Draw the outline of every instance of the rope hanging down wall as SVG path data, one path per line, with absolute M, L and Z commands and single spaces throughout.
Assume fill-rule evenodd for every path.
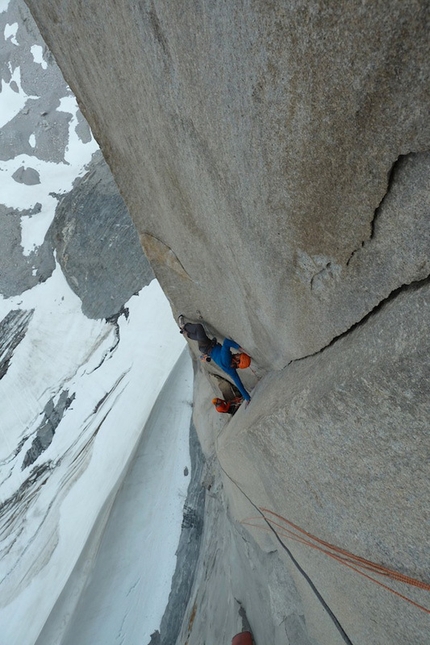
M 260 516 L 243 520 L 242 524 L 265 530 L 273 530 L 278 535 L 306 545 L 319 551 L 330 557 L 404 600 L 423 611 L 430 614 L 430 610 L 395 590 L 368 574 L 367 572 L 428 591 L 430 591 L 430 584 L 388 568 L 356 555 L 342 548 L 329 543 L 313 535 L 276 513 L 264 508 L 259 508 Z M 253 523 L 264 519 L 265 525 Z
M 344 642 L 348 645 L 353 645 L 351 640 L 340 623 L 336 616 L 323 597 L 310 577 L 296 559 L 290 550 L 280 538 L 276 530 L 265 517 L 262 512 L 243 490 L 240 486 L 225 470 L 220 463 L 221 470 L 225 475 L 238 489 L 242 494 L 260 515 L 259 519 L 263 519 L 267 526 L 267 530 L 271 531 L 283 549 L 288 555 L 296 568 L 307 582 L 320 603 L 324 608 Z

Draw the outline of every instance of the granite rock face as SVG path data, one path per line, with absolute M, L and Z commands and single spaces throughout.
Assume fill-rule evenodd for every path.
M 427 583 L 429 496 L 428 302 L 430 207 L 430 75 L 429 6 L 427 2 L 324 2 L 183 3 L 161 0 L 75 4 L 54 0 L 26 0 L 94 132 L 135 223 L 143 246 L 175 312 L 207 322 L 209 332 L 233 337 L 252 353 L 260 380 L 249 406 L 227 421 L 210 408 L 211 385 L 200 366 L 197 372 L 194 420 L 207 458 L 219 457 L 231 516 L 242 522 L 265 506 L 324 540 Z M 292 631 L 265 629 L 257 592 L 243 604 L 259 645 L 293 642 L 424 645 L 428 642 L 428 614 L 363 577 L 302 545 L 293 544 L 288 555 L 273 533 L 248 528 L 264 553 L 276 550 L 293 577 L 303 603 L 303 613 L 282 611 L 288 588 L 285 581 L 271 587 L 272 617 Z M 200 578 L 201 604 L 189 606 L 180 642 L 228 643 L 238 606 L 221 598 L 223 583 L 231 592 L 237 581 L 225 580 L 203 588 L 210 576 L 213 558 Z M 263 593 L 263 555 L 249 551 L 248 563 L 256 568 L 252 583 Z M 393 582 L 393 589 L 425 605 L 425 593 Z M 225 630 L 207 630 L 208 611 Z M 227 548 L 227 530 L 220 527 L 219 549 Z M 247 574 L 242 577 L 243 590 L 251 584 Z
M 73 116 L 67 109 L 67 102 L 71 100 L 70 91 L 51 53 L 41 38 L 37 28 L 23 0 L 15 0 L 0 16 L 0 27 L 6 36 L 0 45 L 0 76 L 3 89 L 12 104 L 21 101 L 23 107 L 8 121 L 6 111 L 0 117 L 0 162 L 11 162 L 13 183 L 5 184 L 0 205 L 0 293 L 7 298 L 20 294 L 47 280 L 55 270 L 54 250 L 71 287 L 82 300 L 83 313 L 92 318 L 106 318 L 116 315 L 127 300 L 153 278 L 153 273 L 142 251 L 138 236 L 110 171 L 100 152 L 95 153 L 86 175 L 75 183 L 72 191 L 65 194 L 51 194 L 59 203 L 54 209 L 55 218 L 47 235 L 27 250 L 24 243 L 23 220 L 46 216 L 43 205 L 36 199 L 33 207 L 16 209 L 9 205 L 7 193 L 22 184 L 24 195 L 26 188 L 49 182 L 49 174 L 59 174 L 61 165 L 71 165 L 66 156 L 71 144 L 69 126 Z M 88 124 L 78 110 L 74 129 L 81 143 L 87 143 L 93 139 Z M 48 173 L 35 169 L 39 160 L 51 165 Z
M 228 511 L 228 504 L 216 462 L 212 462 L 209 467 L 215 483 L 210 487 L 206 502 L 206 513 L 210 521 L 205 528 L 202 547 L 197 569 L 196 581 L 177 643 L 192 645 L 220 642 L 230 644 L 232 636 L 243 630 L 252 628 L 256 644 L 277 643 L 300 645 L 317 645 L 317 641 L 307 634 L 302 603 L 293 579 L 276 551 L 265 552 L 243 526 L 233 521 Z
M 148 261 L 143 253 L 136 230 L 120 195 L 110 172 L 100 153 L 96 153 L 85 176 L 76 182 L 73 190 L 62 199 L 57 208 L 55 218 L 48 234 L 51 245 L 57 252 L 57 259 L 71 288 L 81 298 L 83 314 L 91 318 L 109 318 L 116 315 L 132 295 L 150 282 L 154 276 Z
M 354 1 L 346 6 L 329 2 L 255 2 L 242 6 L 208 2 L 187 4 L 166 1 L 87 3 L 83 6 L 52 0 L 27 0 L 42 33 L 76 95 L 109 164 L 139 232 L 153 236 L 173 251 L 189 277 L 178 280 L 176 273 L 153 257 L 154 269 L 174 307 L 192 318 L 198 312 L 222 333 L 234 336 L 266 366 L 282 367 L 290 360 L 316 352 L 357 322 L 397 288 L 424 275 L 417 237 L 410 243 L 406 236 L 397 250 L 398 266 L 392 266 L 393 239 L 389 222 L 377 224 L 380 208 L 392 200 L 399 157 L 430 150 L 428 3 L 379 2 L 369 5 Z M 415 217 L 414 198 L 406 192 L 390 217 L 400 218 L 405 226 Z M 408 179 L 419 190 L 422 174 L 418 168 Z M 378 253 L 378 263 L 371 258 L 373 247 Z
M 237 515 L 242 519 L 257 514 L 243 506 L 241 488 L 257 507 L 272 510 L 321 539 L 367 559 L 414 578 L 429 583 L 426 565 L 429 555 L 428 531 L 430 512 L 428 500 L 430 451 L 428 421 L 430 413 L 428 386 L 430 375 L 428 329 L 430 285 L 427 280 L 399 293 L 350 333 L 317 355 L 295 362 L 283 371 L 272 373 L 261 382 L 255 398 L 247 409 L 239 412 L 218 436 L 218 455 L 227 476 L 232 499 L 238 499 Z M 417 643 L 424 645 L 428 640 L 429 618 L 427 614 L 317 551 L 287 538 L 287 544 L 335 613 L 352 643 Z M 428 592 L 375 576 L 377 580 L 428 608 Z M 264 524 L 256 522 L 259 527 L 252 530 L 255 538 L 264 544 Z M 285 539 L 287 525 L 276 519 L 275 529 Z M 318 620 L 307 615 L 310 631 L 317 629 Z

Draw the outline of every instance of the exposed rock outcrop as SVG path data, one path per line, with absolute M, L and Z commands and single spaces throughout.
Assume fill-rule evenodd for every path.
M 33 315 L 33 311 L 12 310 L 0 322 L 0 381 L 4 376 L 8 369 L 15 350 L 19 345 L 26 333 L 30 321 Z
M 73 190 L 62 199 L 57 208 L 55 218 L 49 232 L 49 238 L 57 254 L 57 258 L 71 288 L 82 299 L 82 312 L 90 318 L 109 318 L 118 313 L 131 296 L 152 280 L 154 276 L 148 261 L 142 251 L 137 233 L 109 170 L 100 153 L 96 153 L 85 176 L 76 182 Z
M 21 98 L 23 107 L 9 121 L 4 113 L 0 122 L 0 161 L 11 161 L 16 168 L 12 174 L 13 182 L 5 185 L 0 204 L 0 293 L 6 297 L 17 295 L 48 279 L 55 268 L 54 251 L 70 286 L 81 299 L 83 311 L 88 317 L 107 318 L 118 313 L 125 302 L 153 278 L 153 272 L 142 250 L 138 236 L 110 171 L 100 152 L 95 153 L 85 176 L 77 181 L 70 193 L 50 194 L 60 202 L 50 207 L 56 214 L 48 235 L 26 248 L 29 235 L 23 231 L 25 220 L 48 219 L 47 206 L 36 201 L 32 207 L 19 209 L 8 206 L 8 192 L 14 192 L 14 183 L 23 185 L 23 195 L 27 186 L 36 186 L 42 183 L 40 171 L 33 167 L 40 161 L 52 164 L 47 172 L 43 166 L 43 183 L 48 183 L 50 174 L 60 175 L 60 164 L 69 165 L 67 154 L 71 146 L 69 127 L 73 117 L 67 109 L 67 101 L 71 99 L 70 90 L 46 45 L 42 40 L 24 2 L 15 0 L 6 12 L 0 13 L 0 26 L 5 32 L 5 40 L 0 45 L 0 72 L 4 92 L 11 90 L 13 104 Z M 87 143 L 93 139 L 88 124 L 78 110 L 74 131 L 82 142 Z M 20 82 L 21 87 L 13 80 L 15 75 Z M 6 38 L 8 32 L 16 34 Z M 41 193 L 34 198 L 41 199 Z
M 41 205 L 37 203 L 34 208 L 23 211 L 10 208 L 0 203 L 0 217 L 2 234 L 0 238 L 0 291 L 3 296 L 8 297 L 20 294 L 24 291 L 31 288 L 50 277 L 55 267 L 55 262 L 52 247 L 49 241 L 44 241 L 37 250 L 25 255 L 21 244 L 21 219 L 23 215 L 31 217 L 40 213 Z
M 308 635 L 304 618 L 304 608 L 293 579 L 275 548 L 265 552 L 243 526 L 233 520 L 228 511 L 228 502 L 219 475 L 219 468 L 214 460 L 211 465 L 214 482 L 206 499 L 208 524 L 206 528 L 193 592 L 177 643 L 192 645 L 220 642 L 230 644 L 232 636 L 248 626 L 246 608 L 251 608 L 250 620 L 256 643 L 291 643 L 295 645 L 314 645 L 318 642 Z
M 246 411 L 239 411 L 218 438 L 218 455 L 227 477 L 230 496 L 238 505 L 234 513 L 242 519 L 257 514 L 243 503 L 242 489 L 257 507 L 272 510 L 316 536 L 362 557 L 418 579 L 429 582 L 425 564 L 429 555 L 428 532 L 429 507 L 426 498 L 430 452 L 428 424 L 430 409 L 428 390 L 430 367 L 427 359 L 429 348 L 427 323 L 430 304 L 430 289 L 427 281 L 404 290 L 348 335 L 317 355 L 297 362 L 280 372 L 272 374 L 262 381 L 255 399 Z M 428 638 L 429 615 L 413 607 L 352 571 L 310 547 L 284 538 L 286 542 L 340 621 L 352 643 L 425 643 Z M 429 593 L 398 584 L 392 588 L 428 608 Z M 266 547 L 264 525 L 259 521 L 254 536 Z M 308 617 L 309 628 L 317 629 L 318 622 Z M 285 525 L 275 527 L 281 535 L 286 535 Z M 389 579 L 377 578 L 381 582 L 390 584 Z
M 27 468 L 35 462 L 42 452 L 46 450 L 51 443 L 57 428 L 65 412 L 72 403 L 74 399 L 74 394 L 69 397 L 69 391 L 63 390 L 55 403 L 51 398 L 45 407 L 43 419 L 36 430 L 36 435 L 32 442 L 31 446 L 26 453 L 22 465 L 22 470 Z
M 199 371 L 196 384 L 195 422 L 206 456 L 218 455 L 232 515 L 241 522 L 265 505 L 317 536 L 361 556 L 428 582 L 429 453 L 428 342 L 430 120 L 429 7 L 428 2 L 312 2 L 192 3 L 157 0 L 76 4 L 52 0 L 26 0 L 95 134 L 175 314 L 206 320 L 218 336 L 231 335 L 250 351 L 263 377 L 248 408 L 238 412 L 228 424 L 209 408 L 210 385 Z M 259 645 L 295 642 L 427 645 L 429 615 L 379 586 L 300 544 L 284 552 L 275 535 L 249 528 L 264 552 L 278 551 L 303 600 L 303 621 L 288 630 L 275 630 L 258 610 L 258 593 L 240 598 Z M 209 589 L 210 564 L 195 591 L 205 601 L 188 607 L 181 644 L 228 642 L 232 625 L 238 606 L 217 596 L 221 583 Z M 285 584 L 269 589 L 278 621 L 290 625 L 281 607 L 286 599 Z M 423 590 L 406 591 L 418 604 L 426 604 Z M 261 569 L 245 583 L 262 584 Z M 215 627 L 207 631 L 208 612 Z

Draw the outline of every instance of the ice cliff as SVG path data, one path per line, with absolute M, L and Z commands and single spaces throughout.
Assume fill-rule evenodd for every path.
M 429 584 L 429 369 L 428 365 L 430 157 L 429 9 L 428 2 L 245 2 L 241 3 L 144 0 L 75 3 L 58 0 L 25 0 L 75 95 L 120 189 L 152 267 L 176 314 L 205 320 L 216 335 L 233 337 L 253 355 L 258 381 L 251 404 L 228 423 L 215 417 L 209 401 L 215 389 L 200 366 L 196 372 L 194 417 L 200 440 L 214 473 L 212 509 L 217 536 L 206 534 L 205 548 L 214 556 L 202 562 L 178 642 L 186 644 L 227 642 L 241 606 L 247 613 L 258 645 L 288 643 L 421 644 L 428 643 L 429 614 L 308 545 L 289 541 L 279 527 L 249 527 L 250 519 L 268 508 L 328 543 Z M 394 582 L 394 590 L 429 608 L 428 592 Z M 227 504 L 232 523 L 223 525 L 222 510 Z M 256 376 L 250 373 L 248 386 L 256 385 Z

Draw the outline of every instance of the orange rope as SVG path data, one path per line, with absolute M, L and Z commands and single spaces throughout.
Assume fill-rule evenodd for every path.
M 353 559 L 356 563 L 361 563 L 384 574 L 407 584 L 412 585 L 425 590 L 430 591 L 430 584 L 421 581 L 371 561 L 351 553 L 341 548 L 331 544 L 312 535 L 286 519 L 270 510 L 262 508 L 263 516 L 267 519 L 264 514 L 268 513 L 276 517 L 285 523 L 291 526 L 299 532 L 305 535 L 312 540 L 327 547 L 332 550 Z
M 260 508 L 263 517 L 251 517 L 241 523 L 256 528 L 268 530 L 274 527 L 279 528 L 282 536 L 311 547 L 325 554 L 387 590 L 425 612 L 430 614 L 430 610 L 367 574 L 363 570 L 369 571 L 375 574 L 391 578 L 396 581 L 411 585 L 430 592 L 430 584 L 421 581 L 356 555 L 321 539 L 309 533 L 280 515 L 265 508 Z M 251 520 L 265 520 L 268 526 L 252 524 Z M 267 514 L 281 521 L 279 523 L 266 516 Z M 285 524 L 293 528 L 287 528 Z

